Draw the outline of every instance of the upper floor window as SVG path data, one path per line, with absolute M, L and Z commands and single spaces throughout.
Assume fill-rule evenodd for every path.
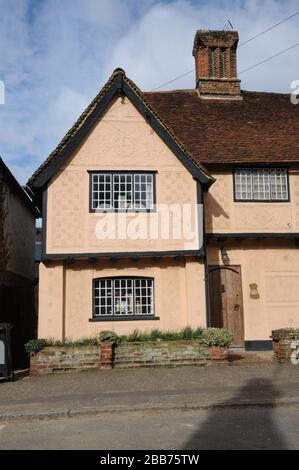
M 235 170 L 234 177 L 235 199 L 241 201 L 285 201 L 289 200 L 288 179 L 288 173 L 286 168 L 241 168 Z
M 154 182 L 155 177 L 154 173 L 136 172 L 132 173 L 126 172 L 90 172 L 90 210 L 95 211 L 99 210 L 106 211 L 122 210 L 143 211 L 150 211 L 154 209 L 155 198 L 154 189 L 155 191 Z
M 94 310 L 93 314 L 94 318 L 107 317 L 129 317 L 154 315 L 154 281 L 150 278 L 107 278 L 103 279 L 95 279 L 93 286 L 93 298 Z

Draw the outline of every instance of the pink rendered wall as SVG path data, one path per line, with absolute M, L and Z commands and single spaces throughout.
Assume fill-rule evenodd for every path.
M 228 253 L 231 265 L 241 265 L 244 310 L 245 340 L 268 340 L 272 329 L 287 327 L 299 327 L 299 251 L 293 241 L 266 241 L 260 240 L 254 241 L 231 241 L 227 240 L 220 243 L 208 243 L 208 265 L 223 265 L 220 253 L 221 246 L 225 247 Z M 250 283 L 256 283 L 258 287 L 259 299 L 250 298 Z
M 205 197 L 205 219 L 206 231 L 211 233 L 260 232 L 287 232 L 285 233 L 299 232 L 299 171 L 290 169 L 289 173 L 290 195 L 290 202 L 234 202 L 233 181 L 233 175 L 232 170 L 223 171 L 215 171 L 210 169 L 211 174 L 216 178 L 216 181 L 211 187 Z
M 47 238 L 47 253 L 82 253 L 105 252 L 195 250 L 199 248 L 196 202 L 196 183 L 192 176 L 172 153 L 128 100 L 120 98 L 114 102 L 65 167 L 51 182 L 48 189 Z M 156 171 L 156 188 L 157 204 L 179 204 L 181 208 L 185 204 L 191 205 L 192 221 L 191 227 L 193 234 L 190 238 L 184 234 L 178 238 L 165 239 L 159 234 L 158 239 L 150 239 L 148 228 L 143 238 L 131 239 L 127 236 L 123 239 L 99 240 L 96 236 L 96 228 L 103 215 L 89 212 L 89 177 L 88 170 L 141 170 Z M 145 221 L 157 220 L 158 215 L 154 213 L 125 214 L 128 222 L 134 221 L 137 226 Z M 187 225 L 181 220 L 173 219 L 170 223 L 171 231 L 174 225 L 183 229 Z M 104 214 L 105 220 L 110 221 L 115 218 L 115 213 Z
M 189 325 L 195 328 L 206 324 L 204 269 L 203 264 L 190 258 L 186 260 L 163 259 L 159 261 L 147 260 L 141 260 L 134 262 L 127 260 L 121 260 L 117 262 L 105 261 L 98 261 L 93 264 L 82 261 L 78 261 L 71 265 L 65 266 L 58 262 L 52 262 L 47 265 L 41 264 L 40 274 L 39 337 L 52 337 L 60 340 L 64 337 L 75 339 L 88 336 L 95 336 L 100 330 L 113 330 L 120 334 L 128 334 L 137 328 L 142 331 L 150 330 L 156 328 L 163 330 L 176 330 Z M 96 322 L 88 322 L 92 315 L 92 279 L 100 277 L 124 275 L 129 276 L 148 276 L 154 278 L 155 301 L 155 313 L 161 320 Z

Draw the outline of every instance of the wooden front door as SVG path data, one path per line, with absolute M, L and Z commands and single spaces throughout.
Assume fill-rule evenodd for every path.
M 234 347 L 244 347 L 243 307 L 241 273 L 241 266 L 209 266 L 209 288 L 210 310 L 210 316 L 211 326 L 220 328 L 223 327 L 230 331 L 234 336 Z

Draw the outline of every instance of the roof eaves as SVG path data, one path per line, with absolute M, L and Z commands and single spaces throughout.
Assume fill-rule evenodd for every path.
M 4 162 L 0 156 L 0 169 L 2 173 L 4 179 L 8 185 L 18 196 L 22 201 L 27 208 L 31 211 L 35 218 L 40 218 L 40 213 L 33 200 L 29 196 L 29 195 L 25 190 L 18 182 L 7 166 Z

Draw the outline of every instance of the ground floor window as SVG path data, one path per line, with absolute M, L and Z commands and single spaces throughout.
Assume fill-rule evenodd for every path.
M 94 305 L 93 314 L 94 318 L 105 317 L 133 317 L 154 315 L 154 281 L 150 278 L 136 278 L 123 277 L 119 278 L 107 278 L 95 279 L 93 282 L 93 301 Z

